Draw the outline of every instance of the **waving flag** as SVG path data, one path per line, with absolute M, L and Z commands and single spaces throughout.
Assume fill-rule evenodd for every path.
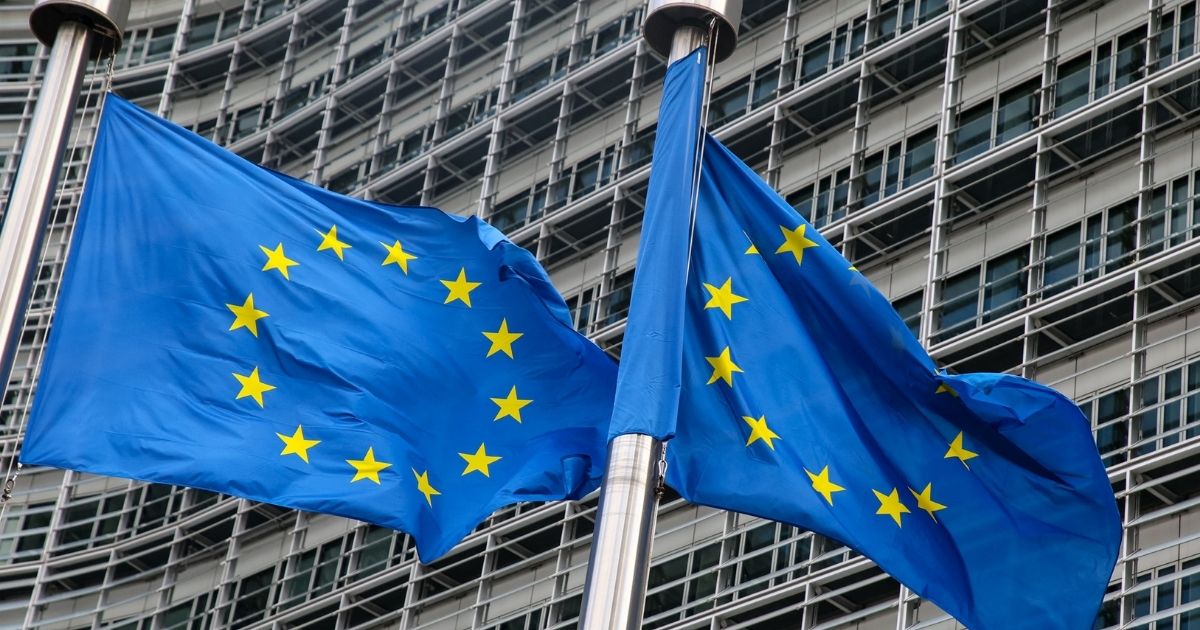
M 791 523 L 840 540 L 874 560 L 886 571 L 975 630 L 1026 628 L 1090 628 L 1112 572 L 1121 534 L 1116 504 L 1087 421 L 1071 401 L 1052 389 L 1003 373 L 951 375 L 940 372 L 883 296 L 811 226 L 711 135 L 704 143 L 691 249 L 654 246 L 666 240 L 687 238 L 693 224 L 686 196 L 655 197 L 659 182 L 692 181 L 691 172 L 655 162 L 646 222 L 659 232 L 644 234 L 630 317 L 652 310 L 652 326 L 629 326 L 616 409 L 625 412 L 622 430 L 669 437 L 667 481 L 690 501 Z M 697 129 L 700 121 L 686 99 L 664 100 L 659 128 Z M 671 387 L 626 387 L 627 370 L 640 371 L 666 357 L 679 368 L 657 379 Z M 702 71 L 686 58 L 668 70 L 668 81 L 683 84 Z M 667 417 L 638 418 L 637 410 L 674 410 Z M 683 297 L 671 302 L 656 298 L 674 290 Z
M 443 554 L 495 509 L 519 501 L 577 498 L 597 487 L 605 465 L 605 440 L 615 382 L 615 365 L 601 350 L 571 329 L 566 306 L 532 256 L 477 219 L 454 217 L 431 208 L 399 207 L 347 198 L 252 164 L 188 132 L 109 94 L 22 458 L 23 462 L 196 487 L 290 507 L 351 517 L 410 532 L 426 562 Z

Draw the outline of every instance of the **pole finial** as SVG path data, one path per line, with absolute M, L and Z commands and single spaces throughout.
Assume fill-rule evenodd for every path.
M 717 32 L 716 49 L 712 53 L 716 62 L 728 57 L 736 47 L 743 0 L 650 0 L 648 13 L 643 25 L 643 35 L 652 49 L 665 57 L 669 55 L 675 31 L 681 26 L 690 25 L 701 26 L 707 30 L 714 18 Z
M 32 31 L 45 46 L 52 46 L 60 25 L 68 21 L 75 21 L 83 24 L 94 32 L 94 42 L 89 55 L 96 60 L 120 49 L 127 21 L 129 9 L 129 0 L 37 0 L 30 16 L 30 27 Z

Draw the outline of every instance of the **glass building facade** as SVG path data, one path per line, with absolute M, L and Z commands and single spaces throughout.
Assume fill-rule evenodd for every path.
M 941 363 L 957 371 L 1007 371 L 1038 379 L 1072 396 L 1089 417 L 1125 523 L 1123 546 L 1096 628 L 1200 629 L 1200 205 L 1200 68 L 1194 0 L 745 0 L 738 51 L 716 68 L 709 127 L 826 235 L 882 291 Z M 577 327 L 617 357 L 628 306 L 664 66 L 640 38 L 642 0 L 134 0 L 125 45 L 112 62 L 114 91 L 259 163 L 349 194 L 482 216 L 537 254 L 570 304 Z M 46 469 L 21 469 L 0 518 L 0 628 L 388 628 L 526 630 L 576 626 L 596 500 L 501 509 L 444 560 L 420 566 L 406 535 L 338 518 L 296 512 L 201 491 Z M 644 623 L 647 628 L 951 629 L 957 624 L 839 542 L 794 527 L 686 504 L 668 490 L 659 511 Z M 0 403 L 0 468 L 11 475 L 53 308 L 108 67 L 102 62 L 85 81 L 79 128 L 71 140 L 15 371 Z M 27 33 L 28 0 L 0 4 L 0 190 L 8 191 L 26 134 L 47 52 Z

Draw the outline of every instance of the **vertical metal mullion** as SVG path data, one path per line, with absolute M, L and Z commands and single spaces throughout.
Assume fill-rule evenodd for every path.
M 71 470 L 65 470 L 62 482 L 58 492 L 48 528 L 33 584 L 29 601 L 22 627 L 31 627 L 40 617 L 44 604 L 39 603 L 43 596 L 47 581 L 52 550 L 56 547 L 60 533 L 63 516 L 75 482 L 75 472 Z
M 454 23 L 451 33 L 447 57 L 436 103 L 435 120 L 432 141 L 436 143 L 442 140 L 445 132 L 446 118 L 449 113 L 453 92 L 454 75 L 457 69 L 463 35 L 462 28 L 458 23 Z
M 959 65 L 961 53 L 960 12 L 958 0 L 950 0 L 947 7 L 949 15 L 948 26 L 946 67 L 943 83 L 943 97 L 940 109 L 938 139 L 935 148 L 934 173 L 934 194 L 931 223 L 931 231 L 927 274 L 923 300 L 923 310 L 919 338 L 926 347 L 931 346 L 934 330 L 933 310 L 940 296 L 937 285 L 944 263 L 943 245 L 948 204 L 945 178 L 947 154 L 956 112 L 959 105 L 961 81 Z
M 328 147 L 331 140 L 332 129 L 337 103 L 336 88 L 340 86 L 345 75 L 345 67 L 350 39 L 350 31 L 354 21 L 355 13 L 355 0 L 347 0 L 344 15 L 343 23 L 340 29 L 339 40 L 335 54 L 334 73 L 327 90 L 322 117 L 322 123 L 310 173 L 308 178 L 311 183 L 321 185 Z
M 472 629 L 476 630 L 486 627 L 488 606 L 487 599 L 490 598 L 492 577 L 490 574 L 496 569 L 497 537 L 494 532 L 488 532 L 485 537 L 485 545 L 482 551 L 483 559 L 481 566 L 481 573 L 476 586 L 475 601 L 473 606 Z
M 174 90 L 175 81 L 179 71 L 178 66 L 178 58 L 182 53 L 188 37 L 196 9 L 194 0 L 185 0 L 179 18 L 179 22 L 169 55 L 169 61 L 165 75 L 163 88 L 157 111 L 157 115 L 164 118 L 169 118 L 172 112 L 173 102 L 172 98 Z
M 229 627 L 233 621 L 232 617 L 235 601 L 234 594 L 237 584 L 237 562 L 240 555 L 240 549 L 242 536 L 246 530 L 247 515 L 251 508 L 251 501 L 239 498 L 232 531 L 227 542 L 226 554 L 221 563 L 223 569 L 217 589 L 217 599 L 210 612 L 209 629 L 218 630 Z
M 509 33 L 502 62 L 500 83 L 498 89 L 496 109 L 490 132 L 484 171 L 482 178 L 479 202 L 477 208 L 476 216 L 485 217 L 491 213 L 495 204 L 498 185 L 500 155 L 503 150 L 503 139 L 505 127 L 504 113 L 511 97 L 511 86 L 516 64 L 516 48 L 521 35 L 520 25 L 523 15 L 524 5 L 523 0 L 513 0 L 513 6 L 509 29 Z
M 283 59 L 280 66 L 280 70 L 275 92 L 272 101 L 271 115 L 269 119 L 264 121 L 266 132 L 263 149 L 262 164 L 269 165 L 273 160 L 277 142 L 277 136 L 274 123 L 282 117 L 287 92 L 291 89 L 291 82 L 294 75 L 295 62 L 298 46 L 298 37 L 302 19 L 298 11 L 293 13 Z
M 1035 164 L 1030 229 L 1030 268 L 1027 277 L 1026 295 L 1029 302 L 1035 301 L 1043 284 L 1045 259 L 1047 206 L 1049 201 L 1049 185 L 1051 154 L 1046 134 L 1038 130 L 1036 140 Z M 1045 13 L 1045 22 L 1043 34 L 1043 57 L 1039 103 L 1038 126 L 1043 125 L 1050 121 L 1054 105 L 1054 94 L 1057 77 L 1058 43 L 1060 28 L 1058 7 L 1055 0 L 1049 0 Z M 1021 372 L 1025 378 L 1034 378 L 1036 371 L 1034 364 L 1038 355 L 1037 322 L 1026 317 Z

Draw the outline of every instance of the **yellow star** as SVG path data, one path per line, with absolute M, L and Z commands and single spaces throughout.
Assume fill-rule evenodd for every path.
M 961 430 L 952 441 L 949 446 L 944 458 L 957 458 L 963 463 L 964 467 L 969 468 L 967 464 L 967 460 L 977 457 L 979 454 L 966 449 L 963 445 L 963 433 Z
M 363 479 L 367 479 L 372 481 L 377 484 L 381 484 L 379 476 L 379 472 L 391 466 L 392 464 L 379 461 L 376 460 L 373 451 L 373 447 L 369 447 L 363 459 L 359 460 L 344 460 L 355 469 L 355 474 L 351 481 L 353 483 Z
M 811 480 L 813 489 L 824 497 L 830 506 L 833 504 L 832 495 L 836 492 L 844 491 L 843 487 L 832 482 L 829 478 L 829 467 L 825 466 L 820 473 L 815 474 L 805 469 L 806 473 Z
M 233 376 L 241 383 L 241 388 L 235 399 L 248 397 L 252 397 L 262 409 L 264 405 L 262 394 L 268 391 L 274 390 L 276 387 L 265 383 L 260 380 L 258 367 L 255 367 L 249 375 L 244 375 L 233 373 Z
M 411 469 L 417 481 L 417 489 L 424 495 L 429 506 L 432 508 L 432 496 L 440 495 L 440 492 L 432 487 L 428 479 L 428 470 L 418 474 L 415 469 Z
M 513 354 L 512 343 L 524 335 L 521 333 L 508 331 L 506 319 L 502 319 L 502 323 L 497 331 L 493 332 L 484 331 L 482 334 L 492 343 L 486 356 L 489 357 L 498 352 L 502 352 L 513 359 Z
M 901 518 L 901 514 L 910 513 L 910 510 L 900 502 L 899 495 L 897 489 L 893 488 L 890 494 L 886 495 L 874 489 L 872 491 L 880 502 L 880 506 L 875 514 L 880 515 L 885 515 L 889 516 L 894 520 L 898 527 L 902 527 Z
M 956 391 L 948 385 L 944 383 L 940 383 L 934 394 L 938 394 L 949 393 L 953 397 L 959 397 Z
M 448 290 L 448 294 L 443 304 L 448 304 L 456 300 L 460 300 L 471 308 L 470 293 L 482 284 L 479 282 L 472 282 L 467 280 L 465 272 L 465 268 L 461 268 L 456 280 L 439 280 Z
M 337 230 L 337 226 L 333 225 L 328 232 L 323 233 L 318 230 L 315 230 L 323 236 L 323 241 L 317 246 L 317 251 L 333 250 L 340 260 L 344 260 L 344 250 L 352 247 L 352 246 L 338 239 Z
M 719 379 L 723 380 L 731 388 L 733 384 L 732 378 L 734 373 L 740 373 L 744 371 L 733 362 L 730 356 L 730 350 L 727 345 L 724 350 L 716 357 L 706 357 L 706 361 L 713 367 L 713 372 L 707 384 L 711 385 Z
M 227 308 L 235 314 L 235 318 L 228 331 L 233 331 L 239 328 L 246 327 L 253 336 L 257 337 L 257 320 L 268 316 L 268 313 L 255 308 L 253 294 L 250 293 L 242 305 L 230 304 L 226 304 Z
M 499 409 L 494 419 L 495 422 L 509 416 L 514 419 L 519 423 L 523 422 L 522 421 L 520 410 L 534 401 L 530 399 L 522 399 L 518 398 L 515 384 L 511 389 L 507 397 L 503 398 L 491 398 L 491 401 L 498 405 Z
M 260 245 L 262 252 L 267 255 L 267 260 L 261 271 L 278 270 L 286 279 L 290 280 L 289 267 L 300 265 L 297 262 L 286 257 L 282 243 L 279 243 L 274 250 L 268 248 L 264 246 Z
M 306 439 L 303 433 L 302 426 L 298 425 L 294 433 L 290 437 L 280 433 L 275 434 L 284 442 L 285 445 L 280 455 L 295 454 L 299 456 L 305 463 L 309 463 L 309 458 L 307 453 L 308 449 L 313 447 L 321 442 L 317 440 Z
M 490 477 L 489 470 L 489 465 L 501 460 L 501 457 L 487 454 L 485 446 L 482 442 L 474 454 L 458 453 L 468 464 L 462 474 L 464 476 L 474 471 L 480 472 L 486 477 Z
M 765 442 L 770 449 L 774 450 L 772 439 L 782 439 L 769 428 L 764 415 L 757 419 L 749 416 L 743 416 L 743 420 L 751 427 L 751 432 L 747 440 L 746 445 L 748 447 L 756 441 L 761 440 Z
M 910 491 L 917 500 L 917 507 L 926 511 L 935 522 L 938 522 L 934 513 L 948 507 L 933 500 L 931 496 L 931 483 L 927 483 L 923 491 L 919 493 L 910 487 Z
M 775 253 L 778 254 L 789 252 L 793 254 L 798 265 L 802 264 L 803 252 L 806 248 L 816 247 L 817 243 L 806 238 L 805 234 L 807 226 L 806 224 L 802 224 L 793 230 L 789 230 L 780 225 L 780 229 L 784 236 L 785 242 L 779 246 Z
M 732 318 L 732 306 L 735 304 L 748 301 L 748 298 L 734 294 L 731 285 L 731 276 L 719 288 L 707 283 L 703 283 L 704 289 L 709 293 L 710 297 L 709 301 L 705 305 L 705 309 L 715 308 L 719 308 L 730 321 Z
M 396 240 L 392 246 L 382 242 L 380 244 L 389 252 L 381 266 L 386 266 L 389 264 L 396 264 L 406 276 L 408 273 L 408 262 L 417 259 L 417 256 L 404 251 L 400 241 Z

